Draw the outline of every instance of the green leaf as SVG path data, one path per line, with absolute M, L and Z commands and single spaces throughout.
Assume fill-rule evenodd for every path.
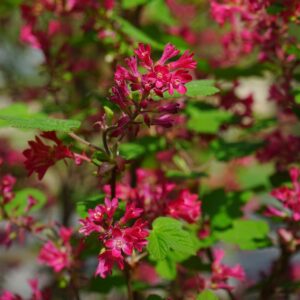
M 129 160 L 136 159 L 138 158 L 164 149 L 166 145 L 165 139 L 160 137 L 154 137 L 151 136 L 147 137 L 143 137 L 139 139 L 138 138 L 135 142 L 127 143 L 122 143 L 120 146 L 120 153 L 125 159 Z
M 192 239 L 190 233 L 182 228 L 182 223 L 179 221 L 172 218 L 166 217 L 158 217 L 153 223 L 153 228 L 150 233 L 149 237 L 148 250 L 152 259 L 159 260 L 163 260 L 172 253 L 172 251 L 187 258 L 195 253 L 195 246 Z
M 167 258 L 166 259 L 158 261 L 156 268 L 157 273 L 163 278 L 165 279 L 172 280 L 176 278 L 177 271 L 176 268 L 176 262 Z
M 203 213 L 208 215 L 210 218 L 212 227 L 219 230 L 222 230 L 231 226 L 234 219 L 240 218 L 243 214 L 241 210 L 242 206 L 244 206 L 251 197 L 252 193 L 250 192 L 231 192 L 225 193 L 224 189 L 217 189 L 201 197 L 202 201 L 202 207 Z
M 195 179 L 208 176 L 206 175 L 208 174 L 201 172 L 185 172 L 177 170 L 168 170 L 166 173 L 166 177 L 171 179 L 174 180 L 180 180 Z
M 43 131 L 60 131 L 67 132 L 71 131 L 80 127 L 81 123 L 76 120 L 65 120 L 49 118 L 40 118 L 20 117 L 16 117 L 4 115 L 3 116 L 1 111 L 0 116 L 0 120 L 3 121 L 2 124 L 8 127 L 14 127 L 24 129 L 39 129 Z
M 242 189 L 255 189 L 260 188 L 267 189 L 270 185 L 270 180 L 269 178 L 274 171 L 274 166 L 271 164 L 256 164 L 249 166 L 240 168 L 237 173 L 239 183 Z
M 280 13 L 285 10 L 285 8 L 282 4 L 278 3 L 275 3 L 271 5 L 266 8 L 266 10 L 269 14 L 274 15 L 276 15 Z
M 145 147 L 136 143 L 122 143 L 120 147 L 120 152 L 121 156 L 125 158 L 126 160 L 130 160 L 135 159 L 141 156 L 145 153 Z
M 298 104 L 300 104 L 300 94 L 297 94 L 295 97 L 295 102 Z
M 176 20 L 172 16 L 168 6 L 167 5 L 165 0 L 153 0 L 148 2 L 150 3 L 145 7 L 147 16 L 148 18 L 157 23 L 159 23 L 170 26 L 174 26 L 176 24 Z
M 235 220 L 233 223 L 233 227 L 229 229 L 224 231 L 216 232 L 217 237 L 224 242 L 236 244 L 243 250 L 252 250 L 269 246 L 270 242 L 267 236 L 269 232 L 269 227 L 267 223 L 261 220 L 247 220 L 241 219 L 243 220 Z
M 219 300 L 219 298 L 210 290 L 206 290 L 202 291 L 197 297 L 197 300 Z
M 264 143 L 260 142 L 248 142 L 244 141 L 236 142 L 227 142 L 222 139 L 217 139 L 219 140 L 215 140 L 210 144 L 210 148 L 215 155 L 218 160 L 223 161 L 229 161 L 235 158 L 247 156 L 251 154 L 264 145 Z
M 18 216 L 24 214 L 24 211 L 28 204 L 28 197 L 31 196 L 36 200 L 37 200 L 37 204 L 34 205 L 31 209 L 31 211 L 36 211 L 42 207 L 46 202 L 47 198 L 43 192 L 37 189 L 33 188 L 26 188 L 24 189 L 16 192 L 15 195 L 14 199 L 12 201 L 5 205 L 5 209 L 8 214 L 12 214 Z
M 194 80 L 186 84 L 187 90 L 187 91 L 186 95 L 190 97 L 206 96 L 210 96 L 215 94 L 219 92 L 219 89 L 214 86 L 215 82 L 214 80 Z
M 229 112 L 219 109 L 215 109 L 211 107 L 206 107 L 199 103 L 195 104 L 189 103 L 186 109 L 187 113 L 190 117 L 187 124 L 188 129 L 200 133 L 213 134 L 217 133 L 221 125 L 231 120 L 233 115 Z
M 123 0 L 122 3 L 122 8 L 127 9 L 133 8 L 139 5 L 141 5 L 147 3 L 147 0 Z
M 163 50 L 164 49 L 164 45 L 161 44 L 147 35 L 142 31 L 134 26 L 126 20 L 119 17 L 116 17 L 116 19 L 120 25 L 120 30 L 121 30 L 131 38 L 135 40 L 136 42 L 140 42 L 144 43 L 149 44 L 155 49 L 159 50 Z
M 194 80 L 186 84 L 187 91 L 186 94 L 182 95 L 175 91 L 173 95 L 171 95 L 167 92 L 165 92 L 163 98 L 167 99 L 170 98 L 179 98 L 185 96 L 193 98 L 200 97 L 210 96 L 215 94 L 219 92 L 220 90 L 213 85 L 215 85 L 215 81 L 213 80 L 209 80 L 205 79 L 203 80 Z M 154 99 L 161 99 L 158 97 L 154 97 Z
M 28 108 L 25 104 L 21 103 L 15 103 L 0 109 L 0 115 L 4 115 L 3 116 L 15 118 L 15 117 L 26 118 L 43 118 L 46 116 L 42 113 L 38 112 L 39 113 L 34 113 L 30 112 Z M 0 127 L 4 127 L 7 126 L 7 121 L 1 120 L 0 118 Z

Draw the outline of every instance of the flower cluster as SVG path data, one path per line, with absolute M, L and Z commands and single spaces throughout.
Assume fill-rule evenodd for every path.
M 152 220 L 159 216 L 166 215 L 179 219 L 181 219 L 189 223 L 195 223 L 200 219 L 201 213 L 201 202 L 200 202 L 197 194 L 192 194 L 186 189 L 180 190 L 179 194 L 176 191 L 176 184 L 167 180 L 163 173 L 159 171 L 154 171 L 143 169 L 137 169 L 136 174 L 136 186 L 134 187 L 130 186 L 126 181 L 122 183 L 118 183 L 116 187 L 116 193 L 118 198 L 122 199 L 134 204 L 136 207 L 141 208 L 143 212 L 143 216 L 149 220 Z M 110 186 L 107 185 L 103 188 L 108 196 L 110 193 Z
M 196 274 L 195 276 L 188 278 L 184 278 L 183 287 L 186 293 L 190 293 L 194 290 L 201 291 L 205 289 L 210 289 L 215 290 L 222 289 L 230 291 L 233 290 L 234 286 L 230 284 L 229 280 L 234 279 L 240 281 L 245 281 L 246 277 L 245 273 L 242 267 L 238 264 L 232 267 L 229 266 L 222 263 L 224 256 L 224 250 L 218 248 L 213 250 L 212 257 L 211 269 L 211 273 L 209 276 L 205 277 L 200 274 Z
M 300 171 L 298 168 L 292 167 L 289 172 L 292 183 L 292 188 L 284 186 L 274 189 L 271 193 L 272 196 L 281 202 L 281 203 L 286 210 L 278 209 L 272 206 L 269 206 L 266 213 L 268 215 L 291 219 L 295 222 L 300 221 L 300 185 L 299 181 Z
M 169 61 L 179 55 L 180 51 L 175 48 L 172 44 L 167 44 L 162 55 L 158 61 L 154 62 L 151 57 L 151 49 L 150 45 L 139 44 L 139 46 L 135 51 L 135 56 L 131 57 L 126 60 L 127 68 L 118 65 L 115 75 L 115 84 L 112 91 L 111 101 L 118 105 L 125 115 L 120 119 L 118 126 L 118 130 L 114 132 L 116 136 L 121 133 L 121 128 L 124 128 L 133 123 L 136 118 L 141 115 L 144 121 L 148 126 L 153 125 L 157 125 L 169 128 L 172 124 L 172 114 L 176 113 L 179 108 L 179 104 L 175 102 L 166 102 L 162 103 L 153 99 L 155 95 L 163 98 L 164 92 L 168 92 L 172 96 L 176 90 L 179 94 L 186 94 L 186 89 L 185 84 L 191 81 L 192 77 L 188 71 L 196 69 L 196 62 L 193 58 L 193 54 L 187 50 L 176 60 Z M 145 72 L 141 74 L 139 66 L 143 68 Z M 156 113 L 153 117 L 151 113 Z
M 230 278 L 234 278 L 240 281 L 246 280 L 245 279 L 245 275 L 244 271 L 240 265 L 237 265 L 233 267 L 230 267 L 223 264 L 221 262 L 224 256 L 224 251 L 221 249 L 215 249 L 214 252 L 214 260 L 212 264 L 212 274 L 210 280 L 210 288 L 215 289 L 229 289 L 229 290 L 233 288 L 232 286 L 228 284 L 228 279 Z
M 39 231 L 42 227 L 36 223 L 36 222 L 32 216 L 28 214 L 31 210 L 37 203 L 37 200 L 33 196 L 29 195 L 26 200 L 28 201 L 23 205 L 24 210 L 22 214 L 20 214 L 20 210 L 19 203 L 15 201 L 15 195 L 14 186 L 16 182 L 16 178 L 9 174 L 5 174 L 0 180 L 0 215 L 4 226 L 0 229 L 0 245 L 4 245 L 9 248 L 13 241 L 17 239 L 21 242 L 24 240 L 25 233 L 26 231 L 33 232 Z
M 54 131 L 50 131 L 48 132 L 43 132 L 40 136 L 36 136 L 35 141 L 29 141 L 28 143 L 31 148 L 24 150 L 23 154 L 26 159 L 24 163 L 29 175 L 33 174 L 35 171 L 38 175 L 38 177 L 41 181 L 49 167 L 54 165 L 57 161 L 62 160 L 66 158 L 73 159 L 78 164 L 80 164 L 82 160 L 90 160 L 84 155 L 77 154 L 71 151 L 70 148 L 64 145 L 61 140 L 58 139 Z M 54 145 L 46 145 L 43 141 L 40 137 L 41 137 L 47 140 L 54 142 Z
M 292 163 L 296 162 L 299 158 L 300 142 L 300 138 L 296 136 L 289 134 L 284 134 L 281 130 L 276 130 L 271 133 L 267 134 L 264 138 L 265 142 L 265 146 L 257 151 L 257 157 L 260 162 L 264 162 L 275 161 L 276 165 L 279 170 L 284 170 Z
M 58 234 L 60 238 L 54 242 L 50 240 L 45 243 L 42 248 L 39 254 L 38 258 L 41 263 L 47 265 L 52 268 L 55 272 L 59 272 L 65 269 L 69 269 L 73 262 L 73 250 L 70 241 L 72 234 L 72 229 L 64 227 L 60 227 Z
M 127 224 L 130 220 L 138 218 L 142 214 L 142 210 L 137 208 L 132 204 L 127 205 L 124 215 L 117 221 L 114 220 L 114 216 L 118 206 L 118 201 L 116 198 L 110 199 L 106 198 L 104 205 L 100 205 L 88 211 L 88 217 L 80 220 L 82 226 L 79 231 L 81 233 L 87 236 L 94 232 L 98 234 L 98 238 L 102 242 L 104 247 L 101 252 L 98 258 L 98 266 L 95 274 L 103 278 L 105 278 L 112 270 L 114 264 L 117 264 L 120 269 L 124 269 L 124 261 L 127 256 L 131 256 L 135 250 L 141 252 L 147 243 L 146 237 L 148 236 L 147 223 L 140 218 L 135 221 L 131 226 Z
M 243 54 L 249 54 L 256 46 L 260 47 L 259 59 L 264 60 L 271 60 L 275 57 L 288 61 L 294 58 L 286 53 L 284 48 L 287 44 L 293 42 L 287 34 L 289 20 L 298 18 L 300 7 L 298 1 L 283 1 L 288 3 L 284 4 L 281 12 L 275 15 L 268 12 L 268 8 L 272 3 L 269 1 L 261 1 L 259 5 L 254 1 L 245 0 L 241 1 L 234 1 L 228 0 L 220 2 L 213 0 L 211 3 L 211 14 L 213 18 L 218 24 L 223 25 L 228 22 L 230 25 L 230 31 L 224 35 L 222 40 L 227 59 L 232 63 Z
M 50 300 L 51 298 L 51 294 L 49 289 L 41 290 L 39 289 L 38 284 L 38 280 L 36 279 L 32 279 L 28 281 L 29 284 L 32 292 L 31 297 L 27 300 Z M 13 294 L 12 292 L 4 290 L 0 296 L 0 300 L 23 300 L 24 298 L 17 294 Z
M 236 95 L 235 90 L 235 89 L 238 85 L 236 84 L 234 88 L 230 90 L 226 93 L 220 96 L 220 107 L 221 107 L 231 112 L 239 119 L 240 125 L 240 126 L 245 127 L 249 127 L 252 125 L 253 121 L 253 106 L 254 100 L 252 95 L 251 94 L 245 98 L 241 98 Z

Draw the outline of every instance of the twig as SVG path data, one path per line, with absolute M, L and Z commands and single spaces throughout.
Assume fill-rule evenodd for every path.
M 87 141 L 75 134 L 76 133 L 70 132 L 72 133 L 68 133 L 68 135 L 77 141 L 87 146 L 96 150 L 98 150 L 104 152 L 104 150 L 102 148 L 95 145 Z

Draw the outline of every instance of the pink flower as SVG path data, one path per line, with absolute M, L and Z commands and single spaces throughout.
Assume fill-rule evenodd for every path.
M 61 227 L 59 233 L 60 238 L 55 244 L 53 241 L 49 241 L 44 244 L 41 250 L 38 258 L 40 262 L 49 266 L 52 267 L 55 272 L 59 272 L 70 267 L 72 262 L 72 247 L 70 243 L 71 233 L 72 235 L 72 230 L 68 228 Z
M 32 296 L 31 294 L 30 300 L 49 300 L 51 299 L 51 295 L 50 291 L 46 289 L 41 291 L 38 286 L 38 280 L 36 279 L 32 279 L 28 281 L 28 283 L 32 291 Z M 16 294 L 14 294 L 8 291 L 4 291 L 0 296 L 0 300 L 22 300 L 25 299 Z
M 126 234 L 126 231 L 118 228 L 112 228 L 111 238 L 105 242 L 105 246 L 110 249 L 113 256 L 118 257 L 122 257 L 122 251 L 127 255 L 131 255 L 133 250 L 133 246 L 131 242 L 131 238 Z
M 183 190 L 180 194 L 178 198 L 175 200 L 170 202 L 167 209 L 167 213 L 172 217 L 182 219 L 190 223 L 194 223 L 200 218 L 201 212 L 201 203 L 198 198 L 198 194 L 192 194 L 187 190 Z
M 29 25 L 25 25 L 21 28 L 20 39 L 21 41 L 30 45 L 34 48 L 39 49 L 41 48 L 41 45 L 38 39 L 34 33 L 33 34 L 33 29 L 31 25 L 27 24 Z
M 23 298 L 18 295 L 16 295 L 12 293 L 9 291 L 4 291 L 0 296 L 0 300 L 22 300 Z
M 106 250 L 101 254 L 99 255 L 98 260 L 98 264 L 95 275 L 99 275 L 100 277 L 105 278 L 110 274 L 115 263 L 122 271 L 124 268 L 124 260 L 122 256 L 118 257 L 112 255 L 112 251 L 108 250 Z
M 288 209 L 291 215 L 292 220 L 296 222 L 300 220 L 300 185 L 299 180 L 300 172 L 298 168 L 292 167 L 290 170 L 290 175 L 292 182 L 293 187 L 292 188 L 286 187 L 285 186 L 274 189 L 271 193 L 271 195 L 281 202 L 283 204 L 284 208 Z M 282 213 L 278 212 L 275 208 L 269 208 L 268 212 L 271 212 L 273 215 L 281 217 L 287 217 L 287 214 L 283 212 Z
M 16 178 L 11 175 L 7 174 L 2 177 L 0 183 L 0 194 L 3 198 L 3 204 L 7 204 L 9 202 L 13 199 L 15 195 L 13 191 L 13 188 L 16 182 Z
M 42 138 L 55 142 L 53 146 L 46 145 L 40 138 L 36 136 L 35 141 L 29 141 L 28 143 L 31 148 L 24 150 L 23 154 L 26 158 L 24 163 L 30 175 L 34 172 L 38 173 L 38 177 L 41 181 L 49 167 L 54 165 L 58 161 L 67 158 L 73 159 L 74 155 L 68 147 L 64 146 L 62 142 L 57 138 L 56 133 L 52 131 L 53 132 L 43 132 L 41 135 Z
M 42 248 L 41 250 L 38 258 L 40 262 L 49 266 L 52 267 L 55 272 L 59 272 L 64 269 L 69 267 L 70 265 L 69 254 L 66 249 L 63 248 L 56 245 L 51 241 L 48 241 Z
M 134 51 L 137 56 L 126 59 L 127 68 L 118 65 L 114 77 L 115 81 L 115 85 L 112 89 L 111 101 L 118 105 L 125 115 L 128 119 L 125 124 L 118 124 L 118 128 L 112 133 L 115 136 L 123 134 L 125 129 L 128 129 L 132 116 L 136 117 L 141 114 L 146 125 L 156 125 L 168 128 L 173 125 L 173 119 L 171 115 L 177 113 L 178 109 L 178 105 L 174 108 L 165 111 L 159 107 L 163 106 L 160 101 L 153 101 L 152 96 L 154 92 L 158 97 L 163 97 L 166 91 L 171 95 L 176 91 L 181 94 L 185 94 L 187 90 L 185 85 L 193 79 L 189 72 L 196 68 L 196 62 L 193 58 L 193 53 L 186 51 L 176 60 L 169 61 L 179 55 L 180 51 L 171 44 L 166 45 L 160 58 L 156 62 L 151 59 L 151 49 L 150 45 L 139 44 L 138 48 Z M 159 115 L 152 116 L 152 113 L 160 112 Z M 138 125 L 131 130 L 138 130 Z M 143 72 L 139 66 L 142 66 L 145 70 Z M 134 98 L 139 98 L 138 104 Z M 134 91 L 138 92 L 133 96 Z
M 229 278 L 234 278 L 240 281 L 246 280 L 245 279 L 245 275 L 244 271 L 240 265 L 237 265 L 233 267 L 230 267 L 222 264 L 221 262 L 224 256 L 224 251 L 221 249 L 215 249 L 214 252 L 214 260 L 212 264 L 212 271 L 211 282 L 210 287 L 214 289 L 220 289 L 218 288 L 227 289 L 232 289 L 232 285 L 231 287 L 227 282 Z
M 99 205 L 93 210 L 89 210 L 89 216 L 79 222 L 83 225 L 79 231 L 87 236 L 93 232 L 98 232 L 98 237 L 105 247 L 102 254 L 99 257 L 99 263 L 96 271 L 96 275 L 99 275 L 104 278 L 110 273 L 112 268 L 115 263 L 122 269 L 124 265 L 123 261 L 126 256 L 132 255 L 133 250 L 142 251 L 147 243 L 146 237 L 148 236 L 147 222 L 146 222 L 141 219 L 136 220 L 133 225 L 126 224 L 129 220 L 136 218 L 141 215 L 142 210 L 137 208 L 132 204 L 127 205 L 124 216 L 119 219 L 119 221 L 114 221 L 114 216 L 115 212 L 118 207 L 118 202 L 116 198 L 113 198 L 111 202 L 107 197 L 103 205 Z
M 86 236 L 90 235 L 93 232 L 99 232 L 99 233 L 104 231 L 103 227 L 106 223 L 110 224 L 114 215 L 115 212 L 118 206 L 118 200 L 114 197 L 111 201 L 109 198 L 105 198 L 105 205 L 99 205 L 94 208 L 96 209 L 89 209 L 88 212 L 88 217 L 79 221 L 82 226 L 79 231 L 81 233 L 85 235 Z

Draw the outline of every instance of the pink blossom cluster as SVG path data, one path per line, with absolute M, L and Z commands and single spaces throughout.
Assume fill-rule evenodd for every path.
M 211 273 L 209 276 L 205 277 L 200 274 L 197 275 L 184 280 L 183 287 L 187 294 L 194 290 L 201 291 L 205 289 L 212 289 L 214 290 L 223 289 L 231 291 L 235 287 L 228 281 L 234 279 L 240 281 L 245 281 L 246 277 L 245 273 L 242 267 L 238 264 L 232 267 L 226 265 L 222 262 L 225 253 L 223 249 L 218 248 L 213 250 L 212 257 L 211 269 Z
M 241 281 L 245 280 L 245 274 L 243 268 L 239 265 L 233 266 L 235 267 L 230 267 L 225 265 L 221 262 L 224 256 L 224 250 L 220 249 L 215 249 L 213 255 L 214 253 L 214 260 L 212 264 L 212 274 L 210 280 L 210 288 L 217 289 L 230 289 L 234 288 L 228 283 L 228 279 L 231 278 Z
M 163 102 L 154 100 L 154 96 L 163 97 L 166 91 L 172 96 L 176 90 L 179 94 L 186 94 L 186 89 L 185 84 L 191 81 L 192 77 L 189 71 L 196 68 L 196 62 L 193 58 L 193 54 L 187 50 L 176 60 L 173 59 L 181 53 L 171 44 L 167 44 L 160 59 L 154 62 L 151 57 L 151 49 L 150 45 L 140 44 L 135 51 L 135 56 L 126 59 L 127 68 L 122 66 L 118 66 L 114 76 L 115 84 L 112 89 L 111 101 L 118 105 L 122 111 L 123 115 L 118 124 L 118 129 L 114 132 L 114 136 L 123 133 L 122 129 L 133 123 L 140 114 L 144 121 L 148 126 L 153 125 L 168 127 L 172 126 L 173 120 L 172 115 L 176 113 L 179 108 L 179 104 L 175 102 Z M 146 71 L 143 73 L 139 72 L 141 67 Z
M 28 214 L 32 208 L 37 204 L 37 200 L 33 197 L 29 195 L 27 201 L 23 214 L 18 213 L 18 206 L 14 204 L 15 195 L 14 186 L 16 182 L 16 178 L 9 174 L 5 174 L 0 180 L 0 210 L 2 221 L 4 226 L 0 229 L 0 245 L 5 245 L 3 246 L 9 247 L 15 239 L 19 239 L 20 242 L 23 242 L 25 235 L 26 231 L 31 231 L 35 232 L 40 230 L 41 226 L 37 225 L 34 218 Z
M 238 88 L 238 84 L 235 84 L 235 87 L 227 92 L 220 96 L 220 101 L 219 106 L 233 113 L 239 120 L 240 126 L 243 127 L 250 127 L 253 123 L 253 106 L 254 100 L 252 95 L 251 94 L 245 98 L 241 98 L 236 95 L 235 90 L 237 86 Z
M 292 167 L 289 172 L 292 183 L 292 187 L 283 186 L 272 190 L 271 195 L 275 198 L 280 201 L 285 210 L 276 208 L 274 206 L 270 206 L 267 208 L 266 215 L 270 216 L 274 216 L 286 219 L 289 219 L 295 222 L 300 221 L 300 185 L 299 181 L 300 171 L 297 167 Z
M 51 294 L 49 289 L 41 290 L 39 289 L 38 284 L 38 280 L 36 279 L 32 279 L 28 281 L 32 292 L 30 299 L 29 297 L 28 300 L 50 300 L 51 298 Z M 13 294 L 12 292 L 6 290 L 2 292 L 2 293 L 0 296 L 0 300 L 25 300 L 24 298 L 17 294 Z
M 59 272 L 63 270 L 71 268 L 73 261 L 73 250 L 70 241 L 72 234 L 72 228 L 67 228 L 62 226 L 59 230 L 58 235 L 58 239 L 54 241 L 50 240 L 45 243 L 41 249 L 38 258 L 39 262 L 43 264 L 47 265 L 52 268 L 55 272 Z
M 289 20 L 298 17 L 300 10 L 300 6 L 298 1 L 288 0 L 282 2 L 282 11 L 277 14 L 270 14 L 267 9 L 276 1 L 253 1 L 247 0 L 239 1 L 227 0 L 223 1 L 211 0 L 211 14 L 213 19 L 222 26 L 226 24 L 230 24 L 230 30 L 223 35 L 222 42 L 224 50 L 224 55 L 227 59 L 225 64 L 236 62 L 240 57 L 253 51 L 255 47 L 259 47 L 260 51 L 259 56 L 260 60 L 273 60 L 276 56 L 279 60 L 287 62 L 293 60 L 293 57 L 285 52 L 286 45 L 293 42 L 287 34 Z
M 265 146 L 263 148 L 259 149 L 256 155 L 260 162 L 267 162 L 274 161 L 276 165 L 279 170 L 284 170 L 292 163 L 296 162 L 299 158 L 300 142 L 300 138 L 296 136 L 290 134 L 286 134 L 279 130 L 276 130 L 271 133 L 267 134 L 264 138 L 265 142 Z
M 33 48 L 38 49 L 43 53 L 46 67 L 52 80 L 54 80 L 54 77 L 58 78 L 62 74 L 56 71 L 61 69 L 75 73 L 86 70 L 90 70 L 94 68 L 92 60 L 87 58 L 80 57 L 71 42 L 70 37 L 78 33 L 78 29 L 85 33 L 92 30 L 96 32 L 100 30 L 97 21 L 101 8 L 104 12 L 109 12 L 114 8 L 115 0 L 84 0 L 86 1 L 76 0 L 59 1 L 53 0 L 42 0 L 34 1 L 30 0 L 25 4 L 21 4 L 21 14 L 24 24 L 21 28 L 20 33 L 20 40 L 24 43 L 29 45 Z
M 120 269 L 124 269 L 124 262 L 126 258 L 132 255 L 135 250 L 141 252 L 147 243 L 146 237 L 148 236 L 147 222 L 140 218 L 139 218 L 142 213 L 142 209 L 136 208 L 134 204 L 127 204 L 124 215 L 117 221 L 114 220 L 114 216 L 119 204 L 116 198 L 111 199 L 105 198 L 104 204 L 88 210 L 88 216 L 84 219 L 79 220 L 82 227 L 78 231 L 86 236 L 88 236 L 93 233 L 97 233 L 98 239 L 102 242 L 103 247 L 98 258 L 98 266 L 95 274 L 103 278 L 110 274 L 115 263 Z M 138 219 L 131 225 L 127 223 L 133 219 Z
M 187 189 L 183 189 L 178 192 L 176 190 L 176 184 L 167 180 L 167 179 L 161 171 L 155 171 L 144 169 L 137 169 L 136 174 L 136 186 L 132 187 L 129 183 L 125 182 L 116 183 L 116 196 L 121 199 L 133 204 L 142 210 L 143 216 L 149 220 L 152 220 L 161 215 L 166 215 L 183 220 L 189 223 L 195 223 L 200 219 L 201 213 L 201 202 L 200 202 L 197 194 L 190 193 Z M 110 193 L 110 186 L 108 184 L 103 188 L 108 196 Z

